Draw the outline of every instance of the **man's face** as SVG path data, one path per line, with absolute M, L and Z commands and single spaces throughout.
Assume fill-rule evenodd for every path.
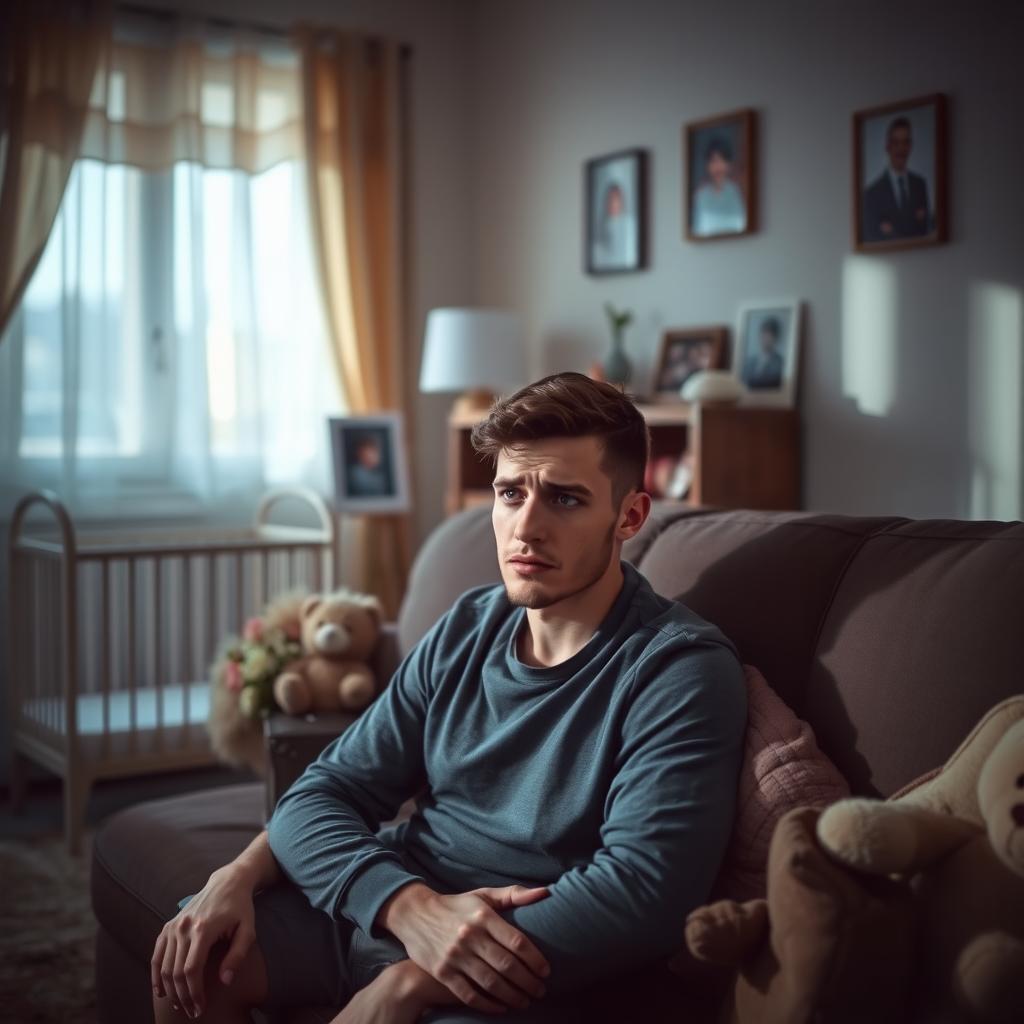
M 899 173 L 905 170 L 912 147 L 911 133 L 908 127 L 898 126 L 889 131 L 886 149 L 893 169 Z
M 549 439 L 532 443 L 520 450 L 503 450 L 497 461 L 492 519 L 503 582 L 511 603 L 535 609 L 547 608 L 576 595 L 598 582 L 617 558 L 618 503 L 613 507 L 611 480 L 601 467 L 603 448 L 595 437 Z

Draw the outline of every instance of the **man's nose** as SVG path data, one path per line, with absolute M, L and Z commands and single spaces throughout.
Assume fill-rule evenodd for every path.
M 531 496 L 526 499 L 520 507 L 515 522 L 515 539 L 525 542 L 532 540 L 536 540 L 543 536 L 545 530 L 543 508 L 542 503 L 538 498 Z

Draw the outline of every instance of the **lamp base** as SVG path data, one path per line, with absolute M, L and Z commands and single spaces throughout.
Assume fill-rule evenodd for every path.
M 464 416 L 479 415 L 481 419 L 488 412 L 496 397 L 493 391 L 485 389 L 470 389 L 461 394 L 455 401 L 453 405 L 453 413 L 457 416 Z

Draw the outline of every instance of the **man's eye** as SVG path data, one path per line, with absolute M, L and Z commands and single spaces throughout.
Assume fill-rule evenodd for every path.
M 513 501 L 517 496 L 518 492 L 513 488 L 505 488 L 500 493 L 504 501 Z
M 578 506 L 580 503 L 579 499 L 572 495 L 563 493 L 557 495 L 555 499 L 556 503 L 565 508 L 570 508 Z

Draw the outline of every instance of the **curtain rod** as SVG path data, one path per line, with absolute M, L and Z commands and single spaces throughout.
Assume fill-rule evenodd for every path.
M 114 4 L 115 10 L 134 15 L 148 16 L 168 20 L 184 17 L 221 28 L 232 29 L 241 28 L 281 39 L 290 38 L 288 29 L 262 22 L 249 21 L 202 13 L 185 9 L 175 9 L 123 2 Z M 412 55 L 412 46 L 408 44 L 400 44 L 399 51 L 401 56 L 406 59 Z

